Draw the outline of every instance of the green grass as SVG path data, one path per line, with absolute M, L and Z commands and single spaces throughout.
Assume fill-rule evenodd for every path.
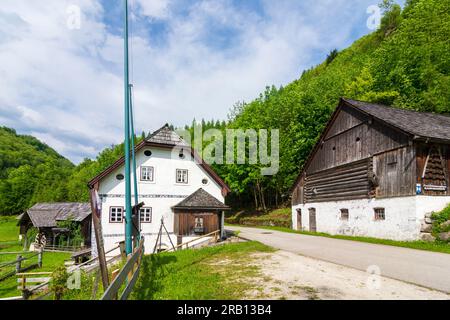
M 11 251 L 22 251 L 22 247 L 18 239 L 19 233 L 19 228 L 17 225 L 17 220 L 15 216 L 0 216 L 0 252 Z
M 253 227 L 255 228 L 265 229 L 298 234 L 313 236 L 317 236 L 337 239 L 355 241 L 393 246 L 415 249 L 420 250 L 430 251 L 450 254 L 450 245 L 446 243 L 440 242 L 411 241 L 399 241 L 367 237 L 355 236 L 336 235 L 332 235 L 325 233 L 316 233 L 304 231 L 297 231 L 289 228 L 281 227 L 263 226 Z M 248 227 L 250 226 L 238 225 L 231 225 L 227 224 L 227 225 L 237 227 Z
M 239 224 L 251 226 L 272 226 L 289 227 L 291 224 L 291 208 L 280 208 L 268 212 L 264 212 L 252 210 L 242 210 L 233 214 L 226 218 L 226 222 L 234 224 Z
M 43 267 L 40 269 L 33 269 L 26 272 L 53 272 L 55 268 L 63 264 L 65 260 L 69 260 L 71 255 L 72 254 L 66 253 L 48 252 L 44 252 L 43 257 Z M 10 297 L 15 296 L 21 296 L 21 291 L 17 289 L 17 276 L 12 276 L 0 282 L 0 298 Z
M 272 252 L 273 249 L 257 242 L 245 242 L 211 247 L 195 250 L 185 250 L 172 253 L 144 256 L 140 277 L 131 298 L 138 300 L 178 300 L 182 299 L 195 300 L 220 300 L 239 299 L 245 296 L 246 291 L 253 289 L 254 284 L 249 279 L 259 276 L 259 268 L 251 264 L 250 253 L 265 252 Z
M 23 248 L 21 244 L 18 240 L 19 230 L 16 217 L 0 216 L 0 252 L 22 252 Z M 26 272 L 51 272 L 58 266 L 64 263 L 64 261 L 70 259 L 70 254 L 66 253 L 44 252 L 43 257 L 43 267 L 40 269 L 33 269 Z M 20 296 L 21 292 L 17 288 L 17 276 L 12 276 L 0 282 L 0 298 L 15 296 Z M 8 261 L 12 261 L 16 259 L 17 254 L 0 254 L 0 263 Z M 29 262 L 24 262 L 25 266 L 32 264 L 37 262 L 37 256 L 32 258 Z M 32 253 L 23 253 L 24 258 Z M 10 266 L 12 270 L 15 266 Z M 8 270 L 3 270 L 0 272 L 5 272 Z

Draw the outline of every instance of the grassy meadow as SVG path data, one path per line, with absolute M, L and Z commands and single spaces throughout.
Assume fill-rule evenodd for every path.
M 186 250 L 156 255 L 145 256 L 141 269 L 140 277 L 131 298 L 138 300 L 219 300 L 242 299 L 249 290 L 257 290 L 251 279 L 259 276 L 259 268 L 251 264 L 251 253 L 272 252 L 273 249 L 257 242 L 245 242 L 215 246 L 196 250 Z

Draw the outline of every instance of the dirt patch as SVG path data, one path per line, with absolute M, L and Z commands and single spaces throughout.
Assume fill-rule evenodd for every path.
M 374 300 L 429 299 L 450 299 L 450 295 L 400 281 L 375 275 L 339 265 L 318 260 L 283 251 L 278 251 L 274 253 L 258 253 L 250 256 L 252 266 L 258 268 L 258 276 L 252 279 L 252 288 L 247 293 L 248 299 L 274 299 L 317 300 L 321 299 L 330 300 Z M 242 281 L 249 281 L 248 277 Z

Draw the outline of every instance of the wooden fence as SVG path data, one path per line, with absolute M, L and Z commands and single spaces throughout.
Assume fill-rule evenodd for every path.
M 50 245 L 46 245 L 44 248 L 45 251 L 58 252 L 67 252 L 71 253 L 79 251 L 83 249 L 85 249 L 80 246 L 66 246 Z
M 43 250 L 38 251 L 40 252 L 35 252 L 25 257 L 24 255 L 31 252 L 6 252 L 1 255 L 12 255 L 17 254 L 16 260 L 6 262 L 0 264 L 0 271 L 2 270 L 13 269 L 10 271 L 8 271 L 4 274 L 0 275 L 0 281 L 1 281 L 18 273 L 26 271 L 31 269 L 38 268 L 42 268 L 42 260 Z M 28 261 L 37 256 L 37 262 L 27 266 L 23 266 L 24 262 Z
M 127 300 L 138 278 L 141 265 L 142 259 L 144 252 L 144 237 L 140 241 L 139 246 L 134 250 L 133 254 L 129 255 L 128 259 L 125 265 L 120 272 L 113 274 L 113 278 L 111 284 L 105 291 L 101 299 L 102 300 Z M 125 288 L 119 297 L 119 290 L 122 288 L 125 283 Z
M 199 240 L 209 238 L 211 238 L 209 242 L 209 243 L 213 242 L 214 243 L 218 242 L 220 235 L 220 230 L 216 230 L 216 231 L 210 233 L 196 238 L 187 242 L 178 245 L 173 248 L 170 248 L 166 250 L 159 252 L 161 253 L 174 251 L 185 248 L 185 249 L 192 248 L 204 243 L 205 242 L 199 242 Z

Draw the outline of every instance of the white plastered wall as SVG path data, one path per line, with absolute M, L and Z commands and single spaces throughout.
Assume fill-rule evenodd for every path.
M 419 239 L 420 233 L 420 228 L 426 213 L 441 210 L 450 203 L 450 197 L 446 196 L 412 196 L 408 197 L 401 197 L 381 199 L 365 199 L 312 203 L 296 205 L 292 207 L 292 218 L 293 228 L 297 230 L 297 209 L 301 209 L 302 215 L 302 224 L 303 230 L 309 231 L 309 208 L 316 208 L 316 220 L 317 232 L 323 232 L 335 235 L 339 234 L 343 235 L 362 236 L 398 240 L 415 240 Z M 385 208 L 385 213 L 386 219 L 377 221 L 374 217 L 374 208 Z M 341 213 L 340 209 L 349 209 L 349 217 L 348 221 L 341 220 Z

